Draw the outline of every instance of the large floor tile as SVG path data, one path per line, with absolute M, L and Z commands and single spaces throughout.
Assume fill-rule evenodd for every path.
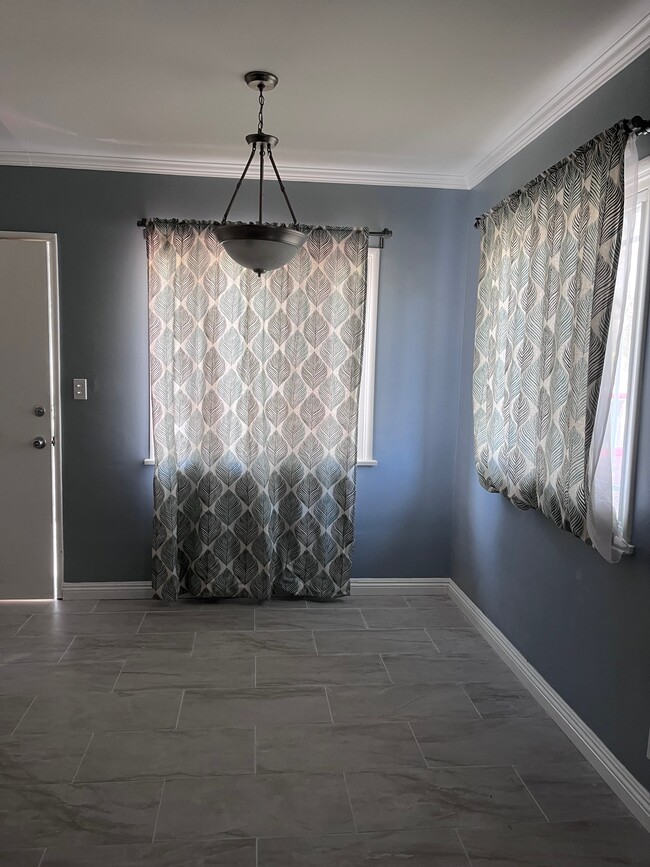
M 413 730 L 429 767 L 493 765 L 508 765 L 520 762 L 569 762 L 578 760 L 581 755 L 552 720 L 540 716 L 520 719 L 516 718 L 461 720 L 447 720 L 434 717 L 427 721 L 413 722 Z
M 0 628 L 8 630 L 14 628 L 18 629 L 24 626 L 30 618 L 33 612 L 22 612 L 18 610 L 9 609 L 5 606 L 4 608 L 0 608 Z
M 295 723 L 325 723 L 331 720 L 326 694 L 322 687 L 308 688 L 219 690 L 186 690 L 178 722 L 178 729 L 203 728 L 214 726 L 232 726 L 279 725 Z
M 4 695 L 0 694 L 0 735 L 10 735 L 14 730 L 28 709 L 33 703 L 35 696 L 28 696 Z
M 54 784 L 16 787 L 0 787 L 0 847 L 23 846 L 78 845 L 124 842 L 151 842 L 162 790 L 162 782 L 156 781 L 141 783 L 105 783 L 79 786 Z
M 89 613 L 94 610 L 97 603 L 96 599 L 80 600 L 65 600 L 51 599 L 49 600 L 4 600 L 0 602 L 0 616 L 7 614 L 18 614 L 29 615 L 33 614 L 72 613 Z
M 18 633 L 22 636 L 29 635 L 69 635 L 134 634 L 138 631 L 143 615 L 138 613 L 128 613 L 110 614 L 76 614 L 72 613 L 36 614 L 31 616 Z
M 545 711 L 525 688 L 515 679 L 509 675 L 506 681 L 501 680 L 494 682 L 463 682 L 463 688 L 483 718 L 544 716 L 548 716 Z
M 278 655 L 291 654 L 306 655 L 317 652 L 311 632 L 302 630 L 273 631 L 255 630 L 239 632 L 198 632 L 192 654 L 196 658 L 208 657 L 223 658 L 242 658 L 260 655 Z
M 454 608 L 458 609 L 456 602 L 450 597 L 448 593 L 435 595 L 436 594 L 417 595 L 419 596 L 407 595 L 406 597 L 409 607 L 420 609 L 433 609 Z
M 54 664 L 50 663 L 25 663 L 5 665 L 0 666 L 0 693 L 11 694 L 57 694 L 70 691 L 97 690 L 111 690 L 121 670 L 121 663 L 117 661 L 106 662 L 78 662 Z
M 395 867 L 402 864 L 409 867 L 468 867 L 468 862 L 456 833 L 446 829 L 419 831 L 393 831 L 378 833 L 330 835 L 319 837 L 260 839 L 258 846 L 258 867 Z
M 145 690 L 163 688 L 204 688 L 251 687 L 255 685 L 254 673 L 255 663 L 254 658 L 220 660 L 216 659 L 186 657 L 162 652 L 156 656 L 149 654 L 142 656 L 136 655 L 128 658 L 114 688 L 121 690 Z
M 45 734 L 4 736 L 0 738 L 0 785 L 22 785 L 32 783 L 71 783 L 90 740 L 90 732 L 58 732 Z
M 444 719 L 478 719 L 479 714 L 460 686 L 454 683 L 443 683 L 439 684 L 407 684 L 376 686 L 336 686 L 326 687 L 335 723 L 381 720 L 426 720 L 432 717 Z
M 255 612 L 255 629 L 271 629 L 288 630 L 292 629 L 321 630 L 361 629 L 365 628 L 365 623 L 359 610 L 345 607 L 335 608 L 322 606 L 315 610 L 311 609 L 303 611 L 274 610 L 269 607 L 258 608 Z
M 484 638 L 472 627 L 444 627 L 434 628 L 430 627 L 426 630 L 437 649 L 443 654 L 452 653 L 484 654 L 489 655 L 496 653 Z
M 195 631 L 181 633 L 122 635 L 81 635 L 75 637 L 63 657 L 62 662 L 77 660 L 82 661 L 92 661 L 116 659 L 124 660 L 135 653 L 146 651 L 170 651 L 191 653 L 195 638 Z
M 364 610 L 364 617 L 368 627 L 378 629 L 403 628 L 452 627 L 469 626 L 469 621 L 454 604 L 444 604 L 433 607 L 417 609 L 413 608 L 403 609 L 399 608 L 391 609 L 381 608 Z
M 408 722 L 389 722 L 391 723 L 324 725 L 291 725 L 279 727 L 258 727 L 256 734 L 256 765 L 258 773 L 271 772 L 342 772 L 358 770 L 411 768 L 426 767 Z
M 370 630 L 314 631 L 314 637 L 318 653 L 326 654 L 389 653 L 416 653 L 422 649 L 429 650 L 435 649 L 427 633 L 422 629 Z
M 331 600 L 320 601 L 314 600 L 307 600 L 307 607 L 310 609 L 323 609 L 324 606 L 330 606 L 341 609 L 342 606 L 362 609 L 367 608 L 404 608 L 408 607 L 406 600 L 402 595 L 376 595 L 353 593 L 352 595 Z
M 541 764 L 535 755 L 533 764 L 517 764 L 515 768 L 550 821 L 564 821 L 607 818 L 628 815 L 629 811 L 604 781 L 590 765 L 583 761 L 577 761 L 564 764 Z
M 393 682 L 398 683 L 488 681 L 511 679 L 515 681 L 514 676 L 503 662 L 497 658 L 478 656 L 467 654 L 442 655 L 435 652 L 426 654 L 417 654 L 383 655 L 384 662 Z
M 180 599 L 175 602 L 168 602 L 153 598 L 148 599 L 104 599 L 97 601 L 91 612 L 98 614 L 103 613 L 132 612 L 144 614 L 146 612 L 185 612 L 195 610 L 200 602 L 193 598 L 186 600 Z
M 57 730 L 92 731 L 120 731 L 175 728 L 182 695 L 182 690 L 165 689 L 156 691 L 134 692 L 98 692 L 70 693 L 54 696 L 38 696 L 20 722 L 17 730 L 21 733 L 44 733 Z
M 166 782 L 155 838 L 159 840 L 187 837 L 191 839 L 203 836 L 252 837 L 257 836 L 299 836 L 311 834 L 342 833 L 355 831 L 343 776 L 328 774 L 258 774 L 245 776 L 226 776 L 187 780 L 174 780 Z
M 352 655 L 259 657 L 257 661 L 256 682 L 258 686 L 280 686 L 330 684 L 376 684 L 389 683 L 390 679 L 378 654 Z
M 30 618 L 30 614 L 18 614 L 6 613 L 0 615 L 0 639 L 9 638 L 19 634 L 19 630 L 25 626 Z
M 24 849 L 0 850 L 0 863 L 6 867 L 40 867 L 43 861 L 44 848 L 32 849 L 34 848 Z
M 650 836 L 633 818 L 622 818 L 613 820 L 555 823 L 497 829 L 470 830 L 462 829 L 459 834 L 471 860 L 472 867 L 645 867 L 649 864 Z
M 212 728 L 181 731 L 148 731 L 95 734 L 80 766 L 74 783 L 119 780 L 138 780 L 154 778 L 197 777 L 220 774 L 237 774 L 254 773 L 254 733 L 253 729 Z
M 204 610 L 157 612 L 146 612 L 139 631 L 141 634 L 154 633 L 185 632 L 190 631 L 199 632 L 233 630 L 246 630 L 253 629 L 254 621 L 254 608 L 250 606 L 211 606 Z
M 57 663 L 66 651 L 73 640 L 73 636 L 18 636 L 0 640 L 0 665 L 19 663 Z
M 181 842 L 164 842 L 152 844 L 126 844 L 120 845 L 86 846 L 82 848 L 68 848 L 48 847 L 40 867 L 182 867 L 239 867 L 256 867 L 256 843 L 253 839 L 217 840 L 206 840 L 195 842 L 185 840 Z M 25 867 L 31 867 L 31 862 L 25 862 Z
M 512 768 L 457 768 L 392 772 L 366 772 L 345 774 L 357 830 L 368 831 L 445 827 L 468 827 L 495 826 L 526 822 L 547 821 Z

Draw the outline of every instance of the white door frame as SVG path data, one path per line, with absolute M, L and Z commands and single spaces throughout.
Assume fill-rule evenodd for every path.
M 55 439 L 52 448 L 52 489 L 53 569 L 53 582 L 52 594 L 54 598 L 62 598 L 63 570 L 62 482 L 61 415 L 59 307 L 59 295 L 57 237 L 56 233 L 41 233 L 0 231 L 0 239 L 34 241 L 46 243 L 48 283 L 48 321 L 49 343 L 50 398 L 52 407 L 50 435 Z

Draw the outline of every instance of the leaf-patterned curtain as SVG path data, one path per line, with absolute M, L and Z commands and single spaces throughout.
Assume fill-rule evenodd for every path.
M 619 253 L 624 207 L 623 162 L 628 132 L 622 122 L 593 139 L 480 218 L 481 252 L 473 379 L 475 457 L 480 482 L 486 490 L 502 493 L 521 509 L 536 508 L 562 528 L 589 542 L 586 525 L 588 493 L 588 459 L 597 405 Z
M 151 378 L 155 460 L 154 490 L 153 589 L 164 600 L 186 593 L 199 597 L 268 597 L 273 594 L 330 598 L 348 594 L 354 527 L 357 416 L 365 306 L 368 234 L 364 229 L 312 228 L 305 246 L 286 267 L 260 277 L 236 264 L 217 241 L 214 223 L 152 219 L 145 226 L 148 261 Z

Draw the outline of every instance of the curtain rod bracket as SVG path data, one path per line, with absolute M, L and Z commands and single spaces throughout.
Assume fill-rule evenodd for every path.
M 628 132 L 638 135 L 645 135 L 650 133 L 650 119 L 643 119 L 639 114 L 629 119 L 624 120 Z

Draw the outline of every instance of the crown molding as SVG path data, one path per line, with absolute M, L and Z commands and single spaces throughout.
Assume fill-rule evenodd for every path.
M 650 48 L 650 12 L 614 44 L 597 58 L 592 64 L 505 138 L 495 149 L 480 160 L 467 174 L 465 178 L 468 190 L 473 188 L 603 85 Z
M 37 167 L 162 174 L 225 178 L 240 178 L 242 163 L 226 163 L 215 161 L 176 160 L 127 156 L 21 152 L 0 152 L 0 165 L 27 165 Z M 467 189 L 465 176 L 436 173 L 408 172 L 321 167 L 281 166 L 283 180 L 289 181 L 406 187 Z
M 466 174 L 455 174 L 327 167 L 282 166 L 282 178 L 287 181 L 384 186 L 469 190 L 473 188 L 559 120 L 619 72 L 650 48 L 650 12 L 583 71 L 503 139 L 501 143 L 477 162 Z M 161 174 L 225 178 L 239 178 L 242 164 L 203 160 L 189 160 L 121 155 L 101 155 L 11 151 L 0 152 L 0 165 Z

